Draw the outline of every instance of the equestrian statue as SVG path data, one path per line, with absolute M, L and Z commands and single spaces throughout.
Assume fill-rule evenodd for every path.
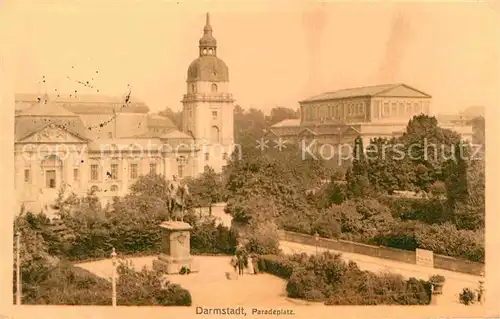
M 168 220 L 183 221 L 186 203 L 189 196 L 189 189 L 187 185 L 182 185 L 177 181 L 177 177 L 174 175 L 172 179 L 173 180 L 168 183 L 167 192 L 168 193 L 167 200 Z

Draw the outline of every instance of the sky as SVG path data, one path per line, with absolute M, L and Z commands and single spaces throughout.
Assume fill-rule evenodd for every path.
M 8 92 L 29 93 L 50 92 L 109 95 L 125 95 L 130 85 L 134 97 L 146 102 L 152 111 L 158 111 L 168 106 L 175 110 L 181 110 L 188 65 L 198 57 L 198 40 L 202 36 L 206 12 L 210 12 L 214 36 L 218 42 L 218 56 L 229 66 L 231 91 L 237 103 L 246 108 L 254 107 L 267 111 L 276 106 L 299 108 L 298 101 L 319 93 L 345 88 L 388 83 L 405 83 L 433 96 L 433 112 L 449 113 L 475 105 L 483 105 L 486 109 L 498 106 L 498 49 L 500 9 L 488 3 L 454 3 L 336 2 L 324 3 L 308 1 L 232 1 L 100 0 L 0 1 L 0 50 L 5 86 L 8 80 Z M 89 81 L 93 89 L 80 85 L 76 81 Z

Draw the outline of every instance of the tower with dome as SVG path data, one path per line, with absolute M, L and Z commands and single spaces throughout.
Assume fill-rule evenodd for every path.
M 225 62 L 218 57 L 217 42 L 213 35 L 213 31 L 210 21 L 210 14 L 206 13 L 206 24 L 203 30 L 203 35 L 199 42 L 199 57 L 192 62 L 188 68 L 186 84 L 186 93 L 183 98 L 183 131 L 192 137 L 201 150 L 201 158 L 198 162 L 200 173 L 205 166 L 210 166 L 217 172 L 221 172 L 223 167 L 227 162 L 227 158 L 234 148 L 234 125 L 233 114 L 234 110 L 233 99 L 229 86 L 229 70 Z

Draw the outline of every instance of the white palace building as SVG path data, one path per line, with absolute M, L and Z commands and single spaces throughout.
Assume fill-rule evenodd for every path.
M 69 192 L 84 195 L 92 188 L 105 201 L 124 194 L 138 177 L 153 172 L 164 175 L 169 180 L 175 175 L 180 179 L 199 175 L 207 165 L 220 172 L 227 162 L 227 157 L 234 148 L 233 98 L 229 90 L 229 69 L 217 55 L 217 43 L 212 34 L 208 13 L 203 35 L 199 42 L 199 57 L 190 64 L 187 72 L 186 93 L 183 97 L 183 128 L 177 128 L 170 119 L 149 113 L 148 106 L 129 95 L 121 98 L 110 98 L 99 96 L 64 97 L 32 94 L 15 95 L 15 187 L 19 212 L 22 207 L 33 212 L 48 211 L 62 186 Z

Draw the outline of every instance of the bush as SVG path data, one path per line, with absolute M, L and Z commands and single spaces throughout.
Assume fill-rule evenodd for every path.
M 389 304 L 402 304 L 413 305 L 430 303 L 431 293 L 431 286 L 429 282 L 414 279 L 404 280 L 400 275 L 388 274 L 377 274 L 366 271 L 361 271 L 353 261 L 347 263 L 341 259 L 340 255 L 327 252 L 320 255 L 295 254 L 290 256 L 260 256 L 259 261 L 259 268 L 263 271 L 288 279 L 286 287 L 287 295 L 292 298 L 298 298 L 313 301 L 324 301 L 328 305 L 366 305 Z
M 119 277 L 117 284 L 120 289 L 117 290 L 117 304 L 131 306 L 151 305 L 172 306 L 191 306 L 191 297 L 189 292 L 177 285 L 174 285 L 167 282 L 166 286 L 162 287 L 160 280 L 162 273 L 144 268 L 140 272 L 136 272 L 131 266 L 133 265 L 121 262 L 117 269 Z
M 220 224 L 218 226 L 215 218 L 211 217 L 206 217 L 195 223 L 190 235 L 190 245 L 193 253 L 204 253 L 227 254 L 234 254 L 237 241 L 236 233 L 232 230 Z
M 476 231 L 466 230 L 458 230 L 452 223 L 429 225 L 416 221 L 409 221 L 401 222 L 395 221 L 388 230 L 379 234 L 373 238 L 373 243 L 384 246 L 408 250 L 414 250 L 417 248 L 432 250 L 434 253 L 448 256 L 461 258 L 477 262 L 484 262 L 484 232 L 480 230 Z
M 459 295 L 459 299 L 460 303 L 467 305 L 472 304 L 475 302 L 476 298 L 476 296 L 474 292 L 468 288 L 464 288 L 462 292 Z
M 51 269 L 44 280 L 36 283 L 29 283 L 23 282 L 23 303 L 28 304 L 61 305 L 111 305 L 111 285 L 108 281 L 93 274 L 83 269 L 74 266 L 66 262 L 60 262 L 57 266 Z
M 399 218 L 402 220 L 414 220 L 421 221 L 428 224 L 433 224 L 447 221 L 447 212 L 446 201 L 438 198 L 429 199 L 413 198 L 383 197 L 382 200 L 384 204 L 388 205 L 394 218 Z
M 267 221 L 262 221 L 260 222 L 253 218 L 248 225 L 242 228 L 240 234 L 241 238 L 241 242 L 245 243 L 245 249 L 248 253 L 252 253 L 264 255 L 269 254 L 277 254 L 280 252 L 279 245 L 279 236 L 277 227 L 274 223 Z
M 260 271 L 269 273 L 281 278 L 285 279 L 289 279 L 292 274 L 294 266 L 292 261 L 290 261 L 287 257 L 283 256 L 271 255 L 263 255 L 258 257 L 257 258 L 257 264 Z

